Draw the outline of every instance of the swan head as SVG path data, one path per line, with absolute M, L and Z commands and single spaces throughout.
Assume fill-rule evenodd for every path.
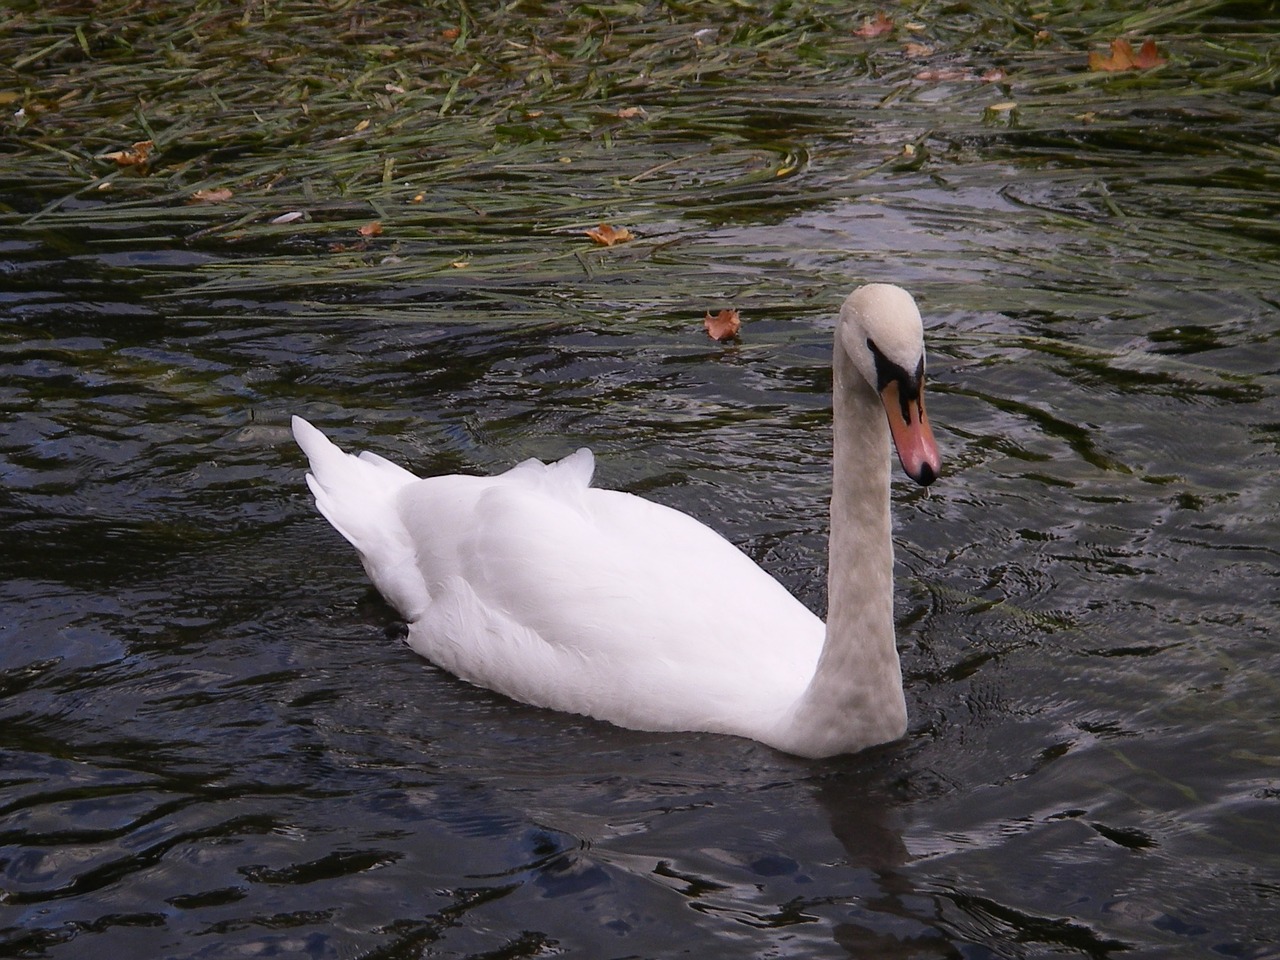
M 904 471 L 920 485 L 929 485 L 940 473 L 940 456 L 925 413 L 924 393 L 925 377 L 925 356 L 922 321 L 915 301 L 907 291 L 892 284 L 875 283 L 862 286 L 851 294 L 842 306 L 837 337 L 854 367 L 879 397 L 884 407 L 894 445 Z

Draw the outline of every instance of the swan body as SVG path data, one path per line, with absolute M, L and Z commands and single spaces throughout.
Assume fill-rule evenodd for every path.
M 588 715 L 634 729 L 708 731 L 749 737 L 790 753 L 813 757 L 835 755 L 898 738 L 905 731 L 906 713 L 893 630 L 888 458 L 891 435 L 905 470 L 922 484 L 937 477 L 939 457 L 923 411 L 923 330 L 913 299 L 898 287 L 876 283 L 856 290 L 842 308 L 835 349 L 835 455 L 826 625 L 727 539 L 683 513 L 630 494 L 590 487 L 595 462 L 586 448 L 550 465 L 531 459 L 496 477 L 445 476 L 422 479 L 374 454 L 347 455 L 301 417 L 292 419 L 295 438 L 311 462 L 307 479 L 321 513 L 356 548 L 373 583 L 409 624 L 408 643 L 417 653 L 463 679 L 533 705 Z

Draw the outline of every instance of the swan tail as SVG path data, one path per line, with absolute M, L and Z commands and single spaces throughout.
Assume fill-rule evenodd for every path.
M 504 473 L 504 477 L 524 483 L 564 499 L 572 499 L 578 496 L 590 486 L 594 471 L 594 455 L 590 449 L 583 447 L 558 461 L 546 463 L 536 459 L 525 460 Z
M 414 621 L 430 602 L 417 563 L 417 551 L 398 513 L 396 499 L 401 488 L 420 479 L 407 470 L 375 454 L 364 452 L 357 456 L 343 452 L 318 429 L 301 417 L 292 417 L 293 437 L 309 460 L 311 470 L 306 479 L 320 513 L 358 551 L 366 571 L 384 597 L 406 618 Z

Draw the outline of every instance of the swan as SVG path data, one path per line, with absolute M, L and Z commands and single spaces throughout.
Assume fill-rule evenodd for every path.
M 899 739 L 906 732 L 906 708 L 894 631 L 890 488 L 890 439 L 906 474 L 923 486 L 937 478 L 941 464 L 924 406 L 925 357 L 921 317 L 912 296 L 898 286 L 876 283 L 855 289 L 841 307 L 834 343 L 834 444 L 826 624 L 724 537 L 686 514 L 633 495 L 589 486 L 595 461 L 586 448 L 548 465 L 532 459 L 491 477 L 452 475 L 422 479 L 376 454 L 346 455 L 305 419 L 293 417 L 293 435 L 311 463 L 307 481 L 320 513 L 355 547 L 374 585 L 408 623 L 407 643 L 416 653 L 463 679 L 533 705 L 595 717 L 628 728 L 655 731 L 703 731 L 748 737 L 790 754 L 817 759 Z

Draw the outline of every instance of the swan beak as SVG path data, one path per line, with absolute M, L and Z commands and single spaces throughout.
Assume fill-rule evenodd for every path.
M 892 438 L 904 471 L 920 485 L 927 486 L 937 479 L 940 471 L 940 455 L 925 413 L 923 378 L 920 379 L 918 389 L 911 395 L 903 394 L 899 379 L 889 380 L 880 394 L 887 416 Z

